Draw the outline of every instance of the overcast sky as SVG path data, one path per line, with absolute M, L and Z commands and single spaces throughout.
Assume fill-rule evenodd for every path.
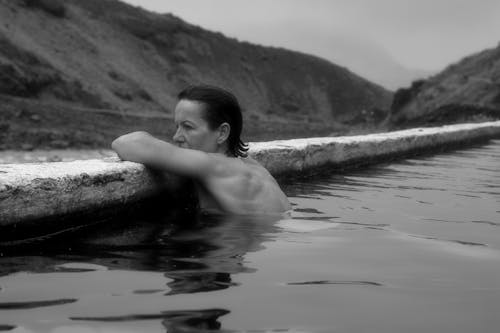
M 207 29 L 221 32 L 227 36 L 259 44 L 284 47 L 329 58 L 337 44 L 340 50 L 342 43 L 363 53 L 363 47 L 377 49 L 405 67 L 413 69 L 439 70 L 467 55 L 488 48 L 495 47 L 500 40 L 500 0 L 298 0 L 127 0 L 125 1 L 161 13 L 173 13 L 188 22 Z

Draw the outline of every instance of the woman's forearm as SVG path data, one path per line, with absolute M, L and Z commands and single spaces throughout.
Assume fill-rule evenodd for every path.
M 130 161 L 140 163 L 144 163 L 147 157 L 145 153 L 147 152 L 147 142 L 154 139 L 149 133 L 141 131 L 129 133 L 119 137 L 112 142 L 111 147 L 118 155 L 122 160 Z

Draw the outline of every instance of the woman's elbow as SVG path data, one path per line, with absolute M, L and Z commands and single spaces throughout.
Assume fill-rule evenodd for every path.
M 120 137 L 119 137 L 112 141 L 111 146 L 111 147 L 116 153 L 120 149 L 120 145 L 121 147 L 123 140 L 121 135 Z
M 139 148 L 142 142 L 147 138 L 151 138 L 151 135 L 149 133 L 142 131 L 138 131 L 123 135 L 117 138 L 111 143 L 111 147 L 118 155 L 122 159 L 129 160 L 133 160 L 133 156 L 135 151 Z

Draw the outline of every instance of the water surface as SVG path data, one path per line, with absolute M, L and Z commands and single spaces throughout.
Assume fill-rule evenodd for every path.
M 0 331 L 23 332 L 370 332 L 497 332 L 500 325 L 500 207 L 500 140 L 493 140 L 488 144 L 428 157 L 415 158 L 365 169 L 334 173 L 285 185 L 284 189 L 294 206 L 293 218 L 259 217 L 201 216 L 194 218 L 181 215 L 114 221 L 105 227 L 85 230 L 47 245 L 21 250 L 4 249 L 0 261 Z

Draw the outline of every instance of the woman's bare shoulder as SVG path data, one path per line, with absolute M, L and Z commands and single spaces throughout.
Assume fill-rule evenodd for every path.
M 261 165 L 256 161 L 250 158 L 230 158 L 226 157 L 220 159 L 220 163 L 217 168 L 221 170 L 205 183 L 207 189 L 220 205 L 229 211 L 238 212 L 271 212 L 284 211 L 290 208 L 287 198 L 272 175 Z
M 266 174 L 270 174 L 269 173 L 259 162 L 252 158 L 248 156 L 249 157 L 241 158 L 240 159 L 240 160 L 243 164 L 252 169 L 257 170 L 260 172 L 265 172 Z

